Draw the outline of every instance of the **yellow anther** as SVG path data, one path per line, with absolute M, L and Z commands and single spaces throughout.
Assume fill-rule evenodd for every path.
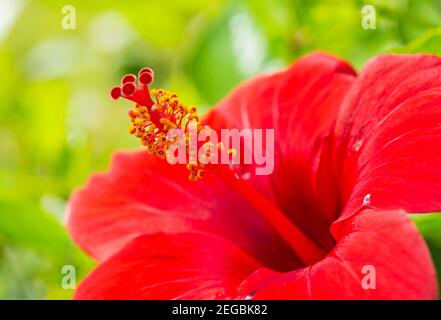
M 138 117 L 134 119 L 134 123 L 135 125 L 139 125 L 143 124 L 144 120 Z
M 131 124 L 128 128 L 128 132 L 131 134 L 134 134 L 137 128 L 136 126 L 132 125 Z
M 170 104 L 174 105 L 175 107 L 177 105 L 179 101 L 178 101 L 177 97 L 174 97 L 170 99 Z
M 148 152 L 161 158 L 165 158 L 170 145 L 178 141 L 185 144 L 190 164 L 187 166 L 189 171 L 189 179 L 193 181 L 200 179 L 204 175 L 203 164 L 198 164 L 193 155 L 198 153 L 190 138 L 192 130 L 199 132 L 203 129 L 200 123 L 200 119 L 195 106 L 186 106 L 180 102 L 177 95 L 162 89 L 152 89 L 150 91 L 154 104 L 148 107 L 137 104 L 129 111 L 129 116 L 131 123 L 128 129 L 129 132 L 139 138 L 141 144 L 145 146 Z M 167 134 L 173 129 L 182 129 L 183 139 L 182 141 L 175 136 L 171 141 L 167 141 Z M 203 147 L 209 148 L 204 152 L 205 156 L 210 154 L 210 147 L 213 144 L 207 144 Z M 195 120 L 195 126 L 189 124 L 192 120 Z
M 200 121 L 199 116 L 197 114 L 193 113 L 191 113 L 188 118 L 190 120 L 188 121 L 195 120 L 198 122 Z

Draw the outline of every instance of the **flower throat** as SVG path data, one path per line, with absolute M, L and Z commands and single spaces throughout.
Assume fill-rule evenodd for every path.
M 152 89 L 150 92 L 148 86 L 154 81 L 154 74 L 151 68 L 144 68 L 139 71 L 138 76 L 131 74 L 125 75 L 121 80 L 121 85 L 114 87 L 111 91 L 111 98 L 116 99 L 123 97 L 136 103 L 134 107 L 128 111 L 131 123 L 128 129 L 130 134 L 134 135 L 140 140 L 141 144 L 147 147 L 148 152 L 161 158 L 166 158 L 169 147 L 177 141 L 169 139 L 168 134 L 172 129 L 180 129 L 184 136 L 184 141 L 186 152 L 191 156 L 194 146 L 191 138 L 195 129 L 198 133 L 206 127 L 200 124 L 200 118 L 195 107 L 183 105 L 178 99 L 177 95 L 161 89 Z M 243 196 L 272 226 L 285 240 L 299 257 L 307 265 L 315 262 L 327 254 L 312 241 L 295 225 L 270 201 L 256 189 L 241 179 L 234 176 L 231 170 L 222 166 L 216 166 L 213 170 L 222 181 Z M 204 173 L 204 164 L 197 162 L 190 156 L 187 166 L 189 173 L 188 180 L 195 181 L 201 179 Z M 213 144 L 209 141 L 202 144 L 202 148 L 206 146 L 207 154 L 212 151 Z M 228 149 L 227 153 L 233 155 L 237 149 Z M 215 148 L 223 149 L 224 145 L 220 142 Z

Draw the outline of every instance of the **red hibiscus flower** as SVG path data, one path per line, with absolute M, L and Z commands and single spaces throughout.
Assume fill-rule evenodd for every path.
M 285 71 L 255 78 L 239 87 L 208 114 L 202 121 L 217 130 L 224 128 L 270 128 L 275 130 L 275 165 L 273 174 L 265 176 L 250 174 L 238 179 L 233 171 L 221 165 L 212 165 L 198 181 L 189 181 L 186 166 L 173 165 L 145 151 L 115 154 L 110 172 L 93 176 L 86 187 L 76 192 L 69 202 L 68 227 L 73 237 L 100 264 L 84 279 L 74 295 L 80 299 L 435 299 L 438 291 L 434 268 L 426 245 L 406 213 L 423 213 L 440 211 L 441 205 L 441 58 L 428 55 L 385 55 L 370 60 L 357 77 L 350 65 L 326 54 L 315 53 L 302 58 Z M 139 86 L 134 85 L 134 75 L 124 79 L 122 88 L 112 90 L 113 97 L 122 95 L 143 105 L 153 105 L 146 86 L 154 79 L 150 69 L 139 74 Z M 365 266 L 375 269 L 375 286 L 363 287 Z

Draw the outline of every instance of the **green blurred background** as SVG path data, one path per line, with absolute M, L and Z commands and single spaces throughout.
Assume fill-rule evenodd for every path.
M 72 291 L 61 288 L 63 265 L 75 265 L 79 281 L 95 264 L 73 244 L 63 225 L 65 205 L 71 191 L 84 183 L 91 173 L 106 168 L 112 152 L 118 149 L 139 147 L 137 141 L 127 134 L 126 106 L 110 100 L 108 96 L 109 88 L 118 83 L 122 74 L 135 71 L 146 65 L 153 67 L 157 74 L 155 87 L 163 87 L 179 93 L 183 101 L 206 110 L 224 96 L 235 85 L 254 74 L 282 68 L 301 55 L 317 49 L 333 52 L 353 63 L 358 69 L 373 55 L 386 52 L 429 52 L 441 54 L 441 0 L 410 0 L 370 1 L 377 13 L 375 30 L 364 30 L 361 26 L 361 8 L 368 3 L 361 1 L 256 0 L 231 1 L 223 0 L 78 1 L 67 0 L 0 0 L 0 299 L 62 299 L 71 297 Z M 439 215 L 414 218 L 430 247 L 439 270 L 441 259 L 441 219 Z M 62 7 L 70 4 L 76 9 L 76 30 L 66 30 L 61 27 Z

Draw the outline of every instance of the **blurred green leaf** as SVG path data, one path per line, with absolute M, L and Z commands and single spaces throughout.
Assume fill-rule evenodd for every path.
M 416 224 L 419 230 L 423 236 L 429 248 L 437 271 L 440 293 L 441 298 L 441 213 L 433 213 L 431 214 L 426 214 L 412 215 L 412 219 Z
M 436 28 L 428 31 L 423 35 L 405 46 L 393 50 L 392 52 L 399 53 L 429 53 L 439 55 L 441 56 L 441 26 L 440 28 Z
M 218 101 L 239 82 L 245 78 L 240 74 L 233 46 L 233 36 L 229 26 L 231 22 L 232 16 L 236 11 L 229 9 L 215 24 L 208 28 L 194 48 L 194 54 L 188 65 L 188 69 L 191 77 L 207 102 L 213 104 Z
M 7 297 L 14 298 L 42 298 L 51 293 L 48 289 L 56 290 L 66 298 L 70 297 L 71 291 L 62 289 L 60 285 L 62 277 L 61 268 L 67 264 L 73 265 L 77 270 L 78 282 L 90 269 L 94 263 L 72 243 L 64 227 L 60 225 L 56 218 L 40 210 L 37 205 L 23 201 L 0 200 L 0 270 L 11 270 L 6 274 L 13 277 L 8 281 L 8 277 L 4 278 L 8 288 Z M 45 281 L 52 286 L 48 287 L 44 285 Z M 35 285 L 37 289 L 33 290 L 31 284 Z M 2 297 L 0 285 L 0 298 Z M 15 292 L 11 295 L 11 290 Z
M 27 201 L 17 202 L 6 201 L 0 199 L 0 237 L 7 241 L 17 245 L 21 245 L 43 251 L 47 254 L 54 256 L 62 255 L 70 243 L 65 231 L 59 223 L 54 218 L 38 209 L 34 204 L 27 203 Z

